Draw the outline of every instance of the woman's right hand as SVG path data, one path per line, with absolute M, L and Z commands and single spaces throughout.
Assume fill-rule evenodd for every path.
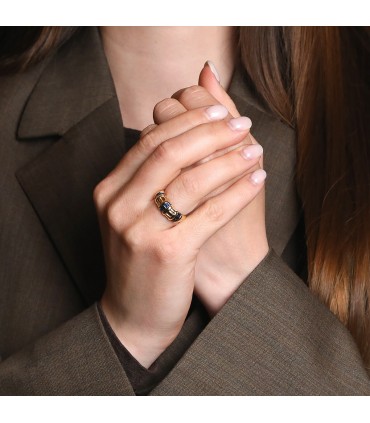
M 107 284 L 102 300 L 102 307 L 111 326 L 122 343 L 143 366 L 148 367 L 172 342 L 180 331 L 190 307 L 194 286 L 195 265 L 200 247 L 216 232 L 244 208 L 258 193 L 264 184 L 256 185 L 249 175 L 241 176 L 258 163 L 258 159 L 245 159 L 240 148 L 206 162 L 192 167 L 196 163 L 215 152 L 240 143 L 247 135 L 249 127 L 247 118 L 230 119 L 226 109 L 219 105 L 187 111 L 157 126 L 152 126 L 145 130 L 137 144 L 126 154 L 118 165 L 94 190 L 94 199 L 99 218 L 106 264 Z M 164 189 L 171 191 L 170 200 L 176 209 L 176 197 L 188 199 L 185 208 L 182 200 L 182 213 L 189 214 L 186 219 L 176 224 L 169 221 L 159 212 L 153 200 L 155 194 Z M 238 181 L 221 193 L 202 202 L 205 196 L 237 177 Z M 182 187 L 182 192 L 173 191 L 172 187 Z

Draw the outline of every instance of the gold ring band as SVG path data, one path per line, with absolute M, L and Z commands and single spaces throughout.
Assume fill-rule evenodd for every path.
M 154 198 L 155 203 L 157 207 L 160 211 L 162 215 L 166 217 L 169 221 L 175 222 L 179 222 L 183 220 L 185 220 L 186 216 L 182 214 L 178 211 L 173 208 L 171 203 L 168 200 L 166 196 L 164 191 L 160 191 L 158 192 L 157 192 Z

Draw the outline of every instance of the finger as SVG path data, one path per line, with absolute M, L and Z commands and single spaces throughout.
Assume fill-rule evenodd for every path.
M 183 240 L 189 248 L 199 249 L 211 236 L 225 225 L 231 220 L 256 197 L 258 193 L 262 190 L 266 176 L 266 172 L 260 169 L 250 174 L 249 174 L 239 180 L 224 192 L 208 200 L 188 216 L 185 220 L 169 230 L 175 231 L 175 236 Z
M 250 145 L 245 148 L 230 152 L 204 164 L 198 166 L 180 175 L 165 188 L 166 195 L 168 199 L 178 211 L 184 214 L 189 214 L 195 209 L 208 198 L 219 194 L 227 187 L 224 185 L 234 180 L 234 182 L 244 174 L 251 173 L 258 168 L 258 161 L 264 151 L 260 145 Z M 168 227 L 168 223 L 164 219 L 161 223 L 164 228 Z M 225 187 L 221 191 L 220 187 Z
M 234 117 L 240 116 L 240 115 L 233 101 L 224 89 L 221 84 L 221 82 L 217 79 L 218 75 L 215 65 L 211 62 L 207 61 L 204 66 L 199 76 L 199 85 L 203 87 L 221 104 L 228 108 L 230 114 Z
M 223 87 L 219 79 L 219 75 L 217 70 L 213 62 L 207 61 L 204 66 L 200 73 L 199 80 L 199 85 L 203 87 L 216 99 L 228 109 L 231 115 L 235 117 L 240 116 L 235 104 Z M 250 133 L 248 136 L 249 139 L 247 143 L 252 144 L 259 144 Z M 260 164 L 261 168 L 263 168 L 263 160 L 261 157 Z
M 177 99 L 181 104 L 189 110 L 195 107 L 200 107 L 209 104 L 223 104 L 230 112 L 231 116 L 236 117 L 240 116 L 235 104 L 233 101 L 216 78 L 215 73 L 216 73 L 214 64 L 207 61 L 200 73 L 199 78 L 199 85 L 183 89 L 178 91 L 172 95 L 172 99 Z
M 189 110 L 195 107 L 200 107 L 211 104 L 221 104 L 206 88 L 199 86 L 193 86 L 181 90 L 175 93 L 172 97 L 178 100 L 182 104 Z M 242 139 L 239 145 L 235 145 L 224 151 L 221 151 L 217 154 L 223 154 L 227 152 L 244 144 L 249 144 L 253 143 L 253 139 L 249 138 Z M 236 109 L 235 105 L 225 92 L 225 98 L 228 97 L 229 98 L 228 105 L 233 109 L 235 116 L 240 116 Z M 201 71 L 209 78 L 214 78 L 213 74 L 209 69 L 208 65 L 205 70 Z M 229 110 L 229 118 L 232 118 L 232 115 Z M 211 159 L 207 157 L 203 159 L 206 161 Z
M 236 117 L 241 115 L 237 109 L 235 104 L 223 87 L 220 80 L 218 72 L 213 62 L 207 61 L 204 66 L 199 76 L 199 85 L 205 88 L 213 97 L 227 108 L 232 116 Z M 258 144 L 254 138 L 250 133 L 248 139 L 240 144 Z M 263 166 L 263 162 L 261 157 L 260 163 L 261 169 Z
M 139 193 L 143 203 L 139 205 L 140 202 L 138 198 L 137 204 L 140 211 L 147 203 L 148 199 L 151 199 L 155 193 L 163 189 L 180 174 L 181 170 L 189 166 L 220 149 L 223 149 L 238 143 L 245 138 L 250 126 L 250 120 L 245 117 L 240 117 L 227 122 L 223 120 L 199 125 L 184 133 L 168 141 L 164 141 L 143 164 L 131 180 L 127 187 L 126 192 L 132 192 L 129 196 L 134 197 Z
M 180 90 L 173 94 L 171 98 L 175 99 L 181 103 L 188 111 L 195 108 L 203 107 L 216 104 L 222 104 L 213 96 L 208 92 L 206 88 L 198 85 L 194 85 Z
M 167 121 L 187 111 L 187 109 L 177 100 L 173 98 L 168 98 L 163 100 L 156 104 L 153 111 L 153 119 L 156 124 L 159 124 Z
M 235 117 L 240 116 L 235 104 L 227 93 L 222 86 L 221 81 L 219 81 L 219 75 L 215 66 L 213 62 L 207 61 L 204 66 L 200 73 L 199 80 L 199 85 L 205 88 L 211 95 L 228 109 L 231 115 Z M 249 134 L 249 143 L 258 144 L 257 142 L 251 134 Z M 263 168 L 263 163 L 261 158 L 260 165 Z
M 180 114 L 174 118 L 159 125 L 150 125 L 144 129 L 139 140 L 125 155 L 118 164 L 102 183 L 105 185 L 104 193 L 104 198 L 101 198 L 101 202 L 107 203 L 134 175 L 142 165 L 161 143 L 167 140 L 172 139 L 186 132 L 199 125 L 210 122 L 224 119 L 229 114 L 225 106 L 217 105 L 216 106 L 206 107 L 196 109 Z
M 140 139 L 142 138 L 158 126 L 155 124 L 151 124 L 149 125 L 145 128 L 143 130 L 140 134 Z

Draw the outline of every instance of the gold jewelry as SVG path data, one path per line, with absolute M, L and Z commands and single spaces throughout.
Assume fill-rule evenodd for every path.
M 186 216 L 177 211 L 173 208 L 171 204 L 166 197 L 164 191 L 161 191 L 157 192 L 154 198 L 155 203 L 158 208 L 161 212 L 163 216 L 164 216 L 170 221 L 175 222 L 179 222 L 185 220 Z

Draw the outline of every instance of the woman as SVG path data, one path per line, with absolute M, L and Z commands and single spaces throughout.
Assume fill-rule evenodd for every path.
M 75 31 L 63 28 L 21 31 L 2 50 L 1 340 L 0 391 L 3 394 L 123 394 L 123 395 L 369 394 L 369 134 L 365 122 L 369 89 L 367 66 L 369 57 L 368 30 L 335 28 L 101 28 Z M 249 133 L 252 121 L 254 138 L 263 146 L 266 183 L 266 229 L 262 148 Z

